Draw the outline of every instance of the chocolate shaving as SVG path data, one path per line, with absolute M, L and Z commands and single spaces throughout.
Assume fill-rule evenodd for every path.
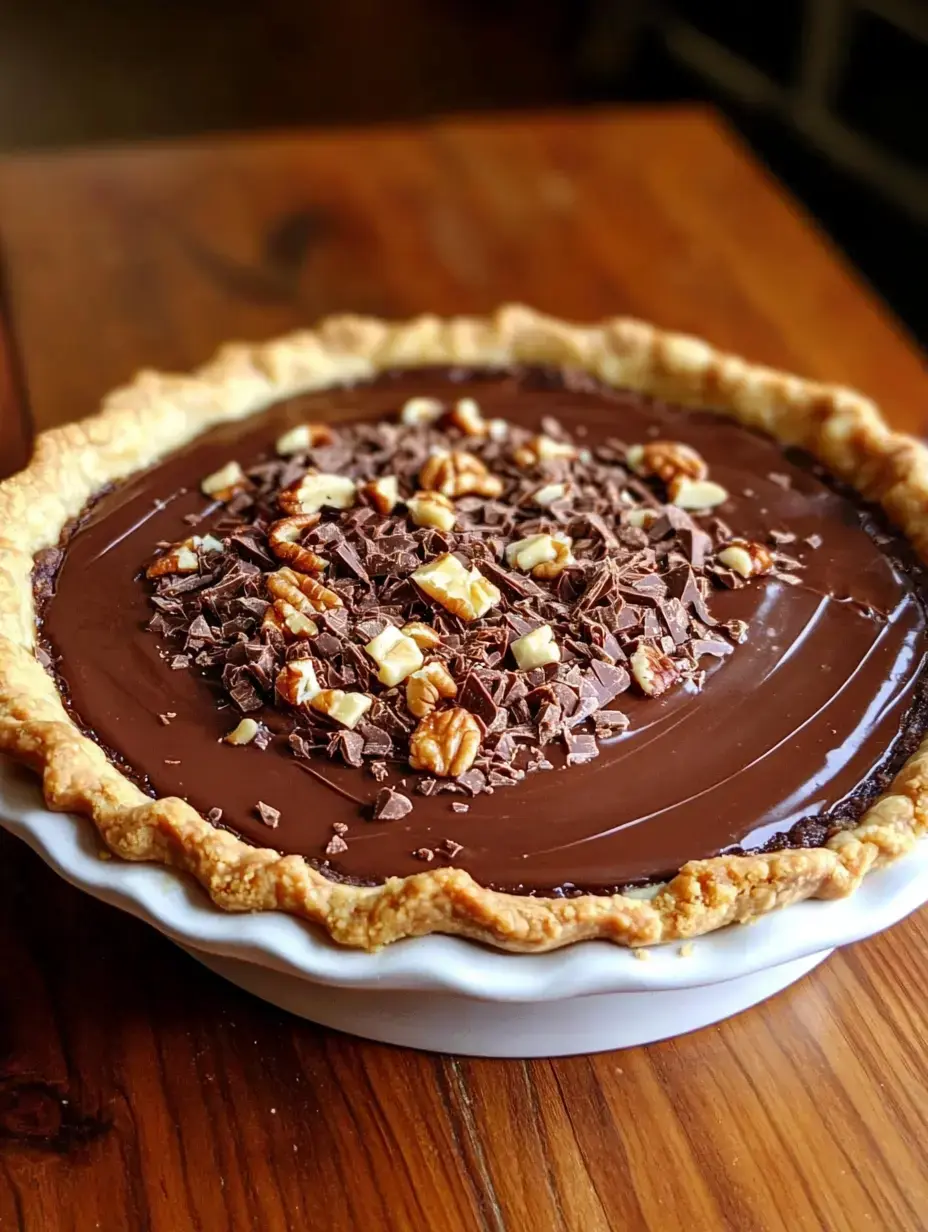
M 258 801 L 255 807 L 255 811 L 260 821 L 270 828 L 278 828 L 280 817 L 280 810 L 268 805 L 262 801 Z

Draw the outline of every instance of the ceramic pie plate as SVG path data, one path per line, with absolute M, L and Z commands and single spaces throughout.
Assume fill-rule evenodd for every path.
M 597 940 L 538 955 L 507 955 L 461 939 L 435 935 L 401 942 L 374 954 L 339 947 L 316 929 L 282 913 L 228 914 L 215 907 L 191 878 L 164 867 L 101 859 L 101 846 L 89 821 L 45 809 L 35 776 L 0 757 L 0 825 L 27 844 L 65 880 L 101 900 L 146 921 L 215 972 L 270 1003 L 323 1025 L 375 1040 L 464 1055 L 519 1057 L 570 1055 L 626 1047 L 683 1034 L 739 1013 L 789 986 L 827 958 L 833 949 L 865 938 L 891 926 L 928 901 L 928 842 L 920 842 L 907 857 L 870 874 L 853 897 L 831 901 L 808 900 L 744 926 L 732 926 L 682 947 L 677 943 L 649 948 L 645 961 L 632 952 Z

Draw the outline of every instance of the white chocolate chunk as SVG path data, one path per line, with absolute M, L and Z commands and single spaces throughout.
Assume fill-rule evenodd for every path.
M 378 680 L 390 688 L 400 683 L 413 672 L 422 667 L 424 660 L 421 650 L 414 640 L 392 625 L 387 625 L 384 630 L 369 642 L 364 648 L 378 666 Z
M 552 628 L 546 624 L 539 627 L 512 643 L 511 648 L 519 669 L 526 671 L 560 661 L 561 655 L 560 647 L 556 643 Z
M 290 456 L 310 449 L 312 442 L 312 433 L 309 424 L 303 424 L 295 427 L 282 434 L 275 443 L 276 452 L 282 456 Z
M 220 500 L 227 500 L 236 492 L 248 486 L 248 481 L 238 461 L 233 460 L 215 472 L 204 478 L 201 483 L 201 489 L 204 494 Z
M 452 502 L 440 492 L 418 492 L 406 502 L 412 522 L 418 527 L 434 527 L 446 532 L 454 529 L 456 522 L 456 514 Z
M 716 482 L 709 480 L 694 480 L 684 476 L 671 481 L 669 489 L 672 504 L 682 509 L 696 512 L 711 509 L 725 502 L 729 495 L 726 489 Z
M 546 508 L 556 501 L 562 499 L 566 494 L 568 489 L 566 483 L 549 483 L 536 490 L 532 496 L 532 501 L 540 507 Z

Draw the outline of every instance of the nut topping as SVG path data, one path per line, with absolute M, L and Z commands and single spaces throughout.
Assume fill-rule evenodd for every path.
M 456 518 L 454 506 L 448 497 L 437 491 L 422 491 L 415 494 L 406 504 L 413 524 L 420 527 L 434 527 L 446 532 L 454 529 Z
M 294 570 L 309 574 L 318 574 L 326 569 L 328 562 L 323 558 L 300 544 L 299 540 L 305 532 L 318 524 L 320 517 L 319 513 L 293 515 L 272 523 L 268 530 L 268 544 L 273 554 L 279 559 L 287 562 Z
M 526 671 L 561 661 L 561 651 L 555 640 L 554 631 L 546 623 L 513 642 L 511 648 L 513 655 L 520 670 Z
M 393 512 L 400 499 L 398 481 L 396 475 L 388 475 L 362 485 L 361 492 L 370 502 L 378 512 L 385 516 Z
M 238 725 L 223 737 L 224 742 L 236 746 L 241 746 L 249 744 L 255 740 L 259 730 L 259 724 L 254 719 L 246 717 L 241 720 Z
M 452 451 L 433 454 L 422 468 L 419 478 L 420 485 L 425 490 L 436 491 L 448 497 L 458 497 L 471 494 L 492 498 L 500 496 L 503 489 L 502 481 L 496 476 L 491 475 L 484 463 L 468 451 Z
M 198 551 L 205 553 L 223 551 L 223 542 L 211 535 L 201 536 L 194 535 L 174 545 L 161 556 L 156 559 L 146 571 L 146 576 L 152 579 L 171 574 L 197 573 L 199 566 L 199 558 Z
M 705 479 L 708 474 L 708 467 L 699 453 L 691 447 L 681 442 L 661 440 L 655 440 L 643 445 L 634 445 L 627 451 L 627 460 L 630 467 L 642 476 L 655 476 L 668 485 L 676 478 L 683 477 L 695 480 Z
M 668 487 L 668 494 L 673 505 L 688 511 L 699 512 L 713 508 L 725 502 L 729 495 L 726 489 L 719 484 L 709 480 L 693 480 L 684 476 L 673 479 Z
M 319 423 L 306 423 L 295 427 L 282 434 L 277 440 L 275 446 L 276 452 L 282 456 L 291 456 L 319 446 L 331 445 L 335 440 L 335 436 L 330 425 Z
M 348 692 L 338 689 L 322 690 L 312 698 L 310 703 L 311 707 L 350 730 L 354 728 L 371 707 L 373 700 L 370 696 L 356 692 Z
M 250 490 L 252 485 L 238 462 L 233 460 L 215 472 L 204 478 L 201 483 L 201 489 L 204 494 L 222 502 L 227 502 L 240 492 Z
M 357 488 L 353 480 L 342 476 L 313 471 L 309 471 L 305 476 L 279 493 L 278 502 L 281 509 L 287 514 L 304 514 L 315 513 L 325 507 L 341 510 L 353 507 L 356 502 Z
M 416 717 L 423 718 L 434 710 L 442 699 L 450 699 L 457 695 L 457 686 L 444 664 L 437 660 L 433 660 L 410 675 L 406 683 L 406 703 L 409 710 Z
M 457 777 L 470 769 L 479 751 L 481 742 L 481 728 L 473 715 L 459 707 L 441 711 L 436 710 L 421 719 L 410 740 L 410 764 L 413 769 L 424 770 L 438 777 Z
M 308 658 L 289 660 L 277 675 L 275 686 L 278 694 L 292 706 L 298 707 L 309 703 L 322 691 L 317 679 L 313 659 Z
M 447 420 L 450 426 L 456 427 L 466 435 L 473 437 L 485 437 L 489 431 L 489 425 L 483 417 L 479 406 L 476 401 L 470 398 L 464 398 L 457 401 L 454 407 L 447 415 Z
M 527 444 L 516 449 L 513 456 L 516 463 L 520 468 L 526 469 L 539 463 L 561 459 L 566 460 L 575 460 L 578 455 L 577 449 L 570 443 L 557 440 L 545 434 L 538 434 Z
M 535 491 L 531 498 L 534 504 L 542 508 L 546 508 L 555 502 L 564 498 L 568 491 L 568 484 L 559 482 L 544 485 Z
M 435 649 L 441 644 L 441 637 L 437 630 L 424 622 L 414 621 L 406 624 L 400 632 L 409 637 L 424 651 Z
M 481 574 L 476 567 L 468 569 L 453 555 L 445 554 L 415 571 L 410 578 L 428 595 L 461 619 L 469 622 L 482 616 L 500 601 L 501 597 L 499 590 Z
M 400 422 L 407 426 L 426 426 L 436 423 L 444 413 L 445 408 L 444 403 L 438 399 L 429 397 L 414 397 L 407 400 L 403 406 L 400 415 Z
M 290 604 L 305 615 L 314 612 L 318 613 L 342 606 L 342 600 L 337 594 L 313 578 L 285 567 L 267 576 L 267 589 L 275 600 L 281 600 Z
M 534 576 L 542 578 L 555 577 L 574 561 L 571 551 L 571 538 L 564 536 L 554 536 L 544 533 L 540 533 L 507 545 L 505 554 L 507 562 L 525 572 L 532 572 Z
M 774 566 L 774 559 L 768 548 L 759 543 L 742 539 L 733 539 L 718 554 L 718 559 L 721 564 L 745 578 L 762 575 L 770 572 Z
M 387 625 L 380 633 L 363 648 L 378 665 L 378 680 L 390 688 L 400 683 L 413 672 L 422 667 L 423 655 L 416 642 L 393 625 Z
M 675 684 L 680 679 L 680 673 L 671 659 L 649 643 L 641 642 L 629 660 L 633 678 L 645 694 L 652 697 L 660 696 Z

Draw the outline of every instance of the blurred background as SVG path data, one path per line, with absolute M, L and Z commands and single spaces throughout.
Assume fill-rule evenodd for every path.
M 379 123 L 490 109 L 579 107 L 614 102 L 709 101 L 723 110 L 763 160 L 797 195 L 924 345 L 928 336 L 928 0 L 388 0 L 260 0 L 2 0 L 0 7 L 0 153 L 176 137 L 244 129 Z

